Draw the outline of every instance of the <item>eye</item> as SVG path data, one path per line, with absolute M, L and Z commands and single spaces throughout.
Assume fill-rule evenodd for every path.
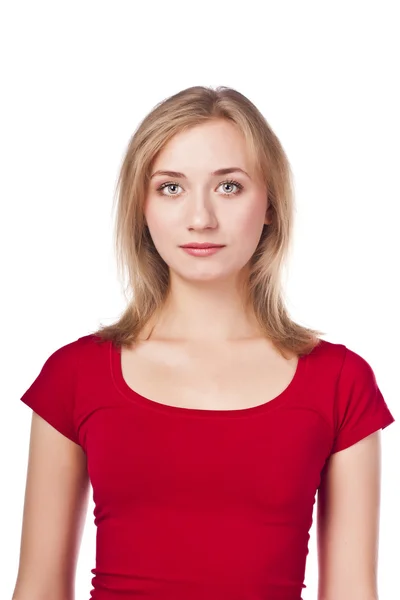
M 166 188 L 173 188 L 180 187 L 179 184 L 172 182 L 165 182 L 167 183 L 163 183 L 160 187 L 157 188 L 157 192 L 161 193 L 160 194 L 165 196 L 166 195 L 168 196 L 173 195 L 177 195 L 175 192 L 171 194 L 164 194 L 163 191 Z
M 232 195 L 234 195 L 240 193 L 243 188 L 243 185 L 238 182 L 233 180 L 231 180 L 223 182 L 219 185 L 230 186 L 234 186 L 238 189 L 237 190 L 230 193 L 223 192 L 223 195 L 227 196 Z
M 227 186 L 231 187 L 233 186 L 237 188 L 236 191 L 228 192 L 222 192 L 222 195 L 226 196 L 235 195 L 241 192 L 244 186 L 238 182 L 234 180 L 226 180 L 228 181 L 221 182 L 218 187 L 223 186 Z M 157 192 L 165 196 L 171 196 L 178 195 L 174 190 L 172 194 L 167 194 L 163 193 L 163 190 L 169 188 L 177 188 L 182 187 L 178 183 L 174 182 L 167 182 L 162 184 L 157 188 Z

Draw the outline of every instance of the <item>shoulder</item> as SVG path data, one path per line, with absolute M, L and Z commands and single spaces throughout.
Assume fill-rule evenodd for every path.
M 58 347 L 49 354 L 45 363 L 50 363 L 55 366 L 63 366 L 67 368 L 76 368 L 81 358 L 88 356 L 96 351 L 96 349 L 106 345 L 99 337 L 93 334 L 87 334 L 85 335 L 74 339 Z
M 81 378 L 82 373 L 88 371 L 87 367 L 93 364 L 93 372 L 99 372 L 98 361 L 98 353 L 94 350 L 99 347 L 96 336 L 89 334 L 73 340 L 60 346 L 48 353 L 46 357 L 41 359 L 28 386 L 20 397 L 20 400 L 67 437 L 78 443 L 77 429 L 76 408 L 77 385 Z M 80 369 L 81 364 L 84 359 L 84 368 Z
M 326 358 L 335 357 L 335 382 L 333 400 L 333 419 L 335 434 L 335 439 L 332 449 L 332 453 L 345 449 L 380 429 L 384 429 L 395 420 L 381 392 L 374 369 L 369 361 L 361 354 L 343 344 L 325 343 Z
M 361 354 L 341 343 L 335 343 L 323 341 L 321 352 L 320 361 L 327 367 L 332 364 L 336 378 L 336 396 L 345 396 L 348 400 L 352 393 L 365 391 L 372 392 L 377 390 L 377 381 L 374 370 L 371 363 L 366 358 L 364 353 Z
M 320 339 L 319 343 L 307 357 L 305 370 L 306 376 L 305 388 L 308 393 L 303 395 L 308 406 L 312 407 L 329 425 L 331 433 L 330 453 L 338 452 L 354 444 L 379 429 L 386 427 L 395 420 L 382 394 L 373 368 L 363 353 L 359 353 L 342 343 L 336 343 Z
M 338 377 L 343 377 L 347 378 L 351 377 L 364 378 L 373 378 L 374 374 L 371 365 L 363 355 L 358 353 L 344 344 L 321 339 L 318 345 L 310 352 L 310 357 L 318 364 L 319 368 L 332 368 Z

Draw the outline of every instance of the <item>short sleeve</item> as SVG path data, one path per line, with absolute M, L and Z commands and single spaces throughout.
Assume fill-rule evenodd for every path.
M 20 399 L 35 412 L 66 437 L 78 444 L 78 438 L 74 421 L 75 389 L 75 383 L 77 359 L 76 354 L 76 343 L 72 342 L 58 349 L 47 358 L 36 378 Z
M 383 429 L 395 421 L 386 403 L 378 386 L 373 369 L 365 359 L 347 347 L 338 382 L 336 400 L 336 431 L 334 443 L 331 453 L 340 451 L 354 444 L 378 430 Z

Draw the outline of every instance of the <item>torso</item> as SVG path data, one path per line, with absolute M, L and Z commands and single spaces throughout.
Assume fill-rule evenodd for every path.
M 141 396 L 159 403 L 184 408 L 215 410 L 236 410 L 260 405 L 272 400 L 285 390 L 295 375 L 298 363 L 298 356 L 293 354 L 287 361 L 266 339 L 256 339 L 204 344 L 152 340 L 139 342 L 132 348 L 121 348 L 121 365 L 123 376 L 128 386 Z

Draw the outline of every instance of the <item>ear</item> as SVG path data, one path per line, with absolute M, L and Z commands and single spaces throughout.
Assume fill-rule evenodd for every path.
M 266 212 L 265 218 L 264 220 L 264 224 L 270 224 L 272 222 L 271 209 L 273 207 L 269 206 Z

